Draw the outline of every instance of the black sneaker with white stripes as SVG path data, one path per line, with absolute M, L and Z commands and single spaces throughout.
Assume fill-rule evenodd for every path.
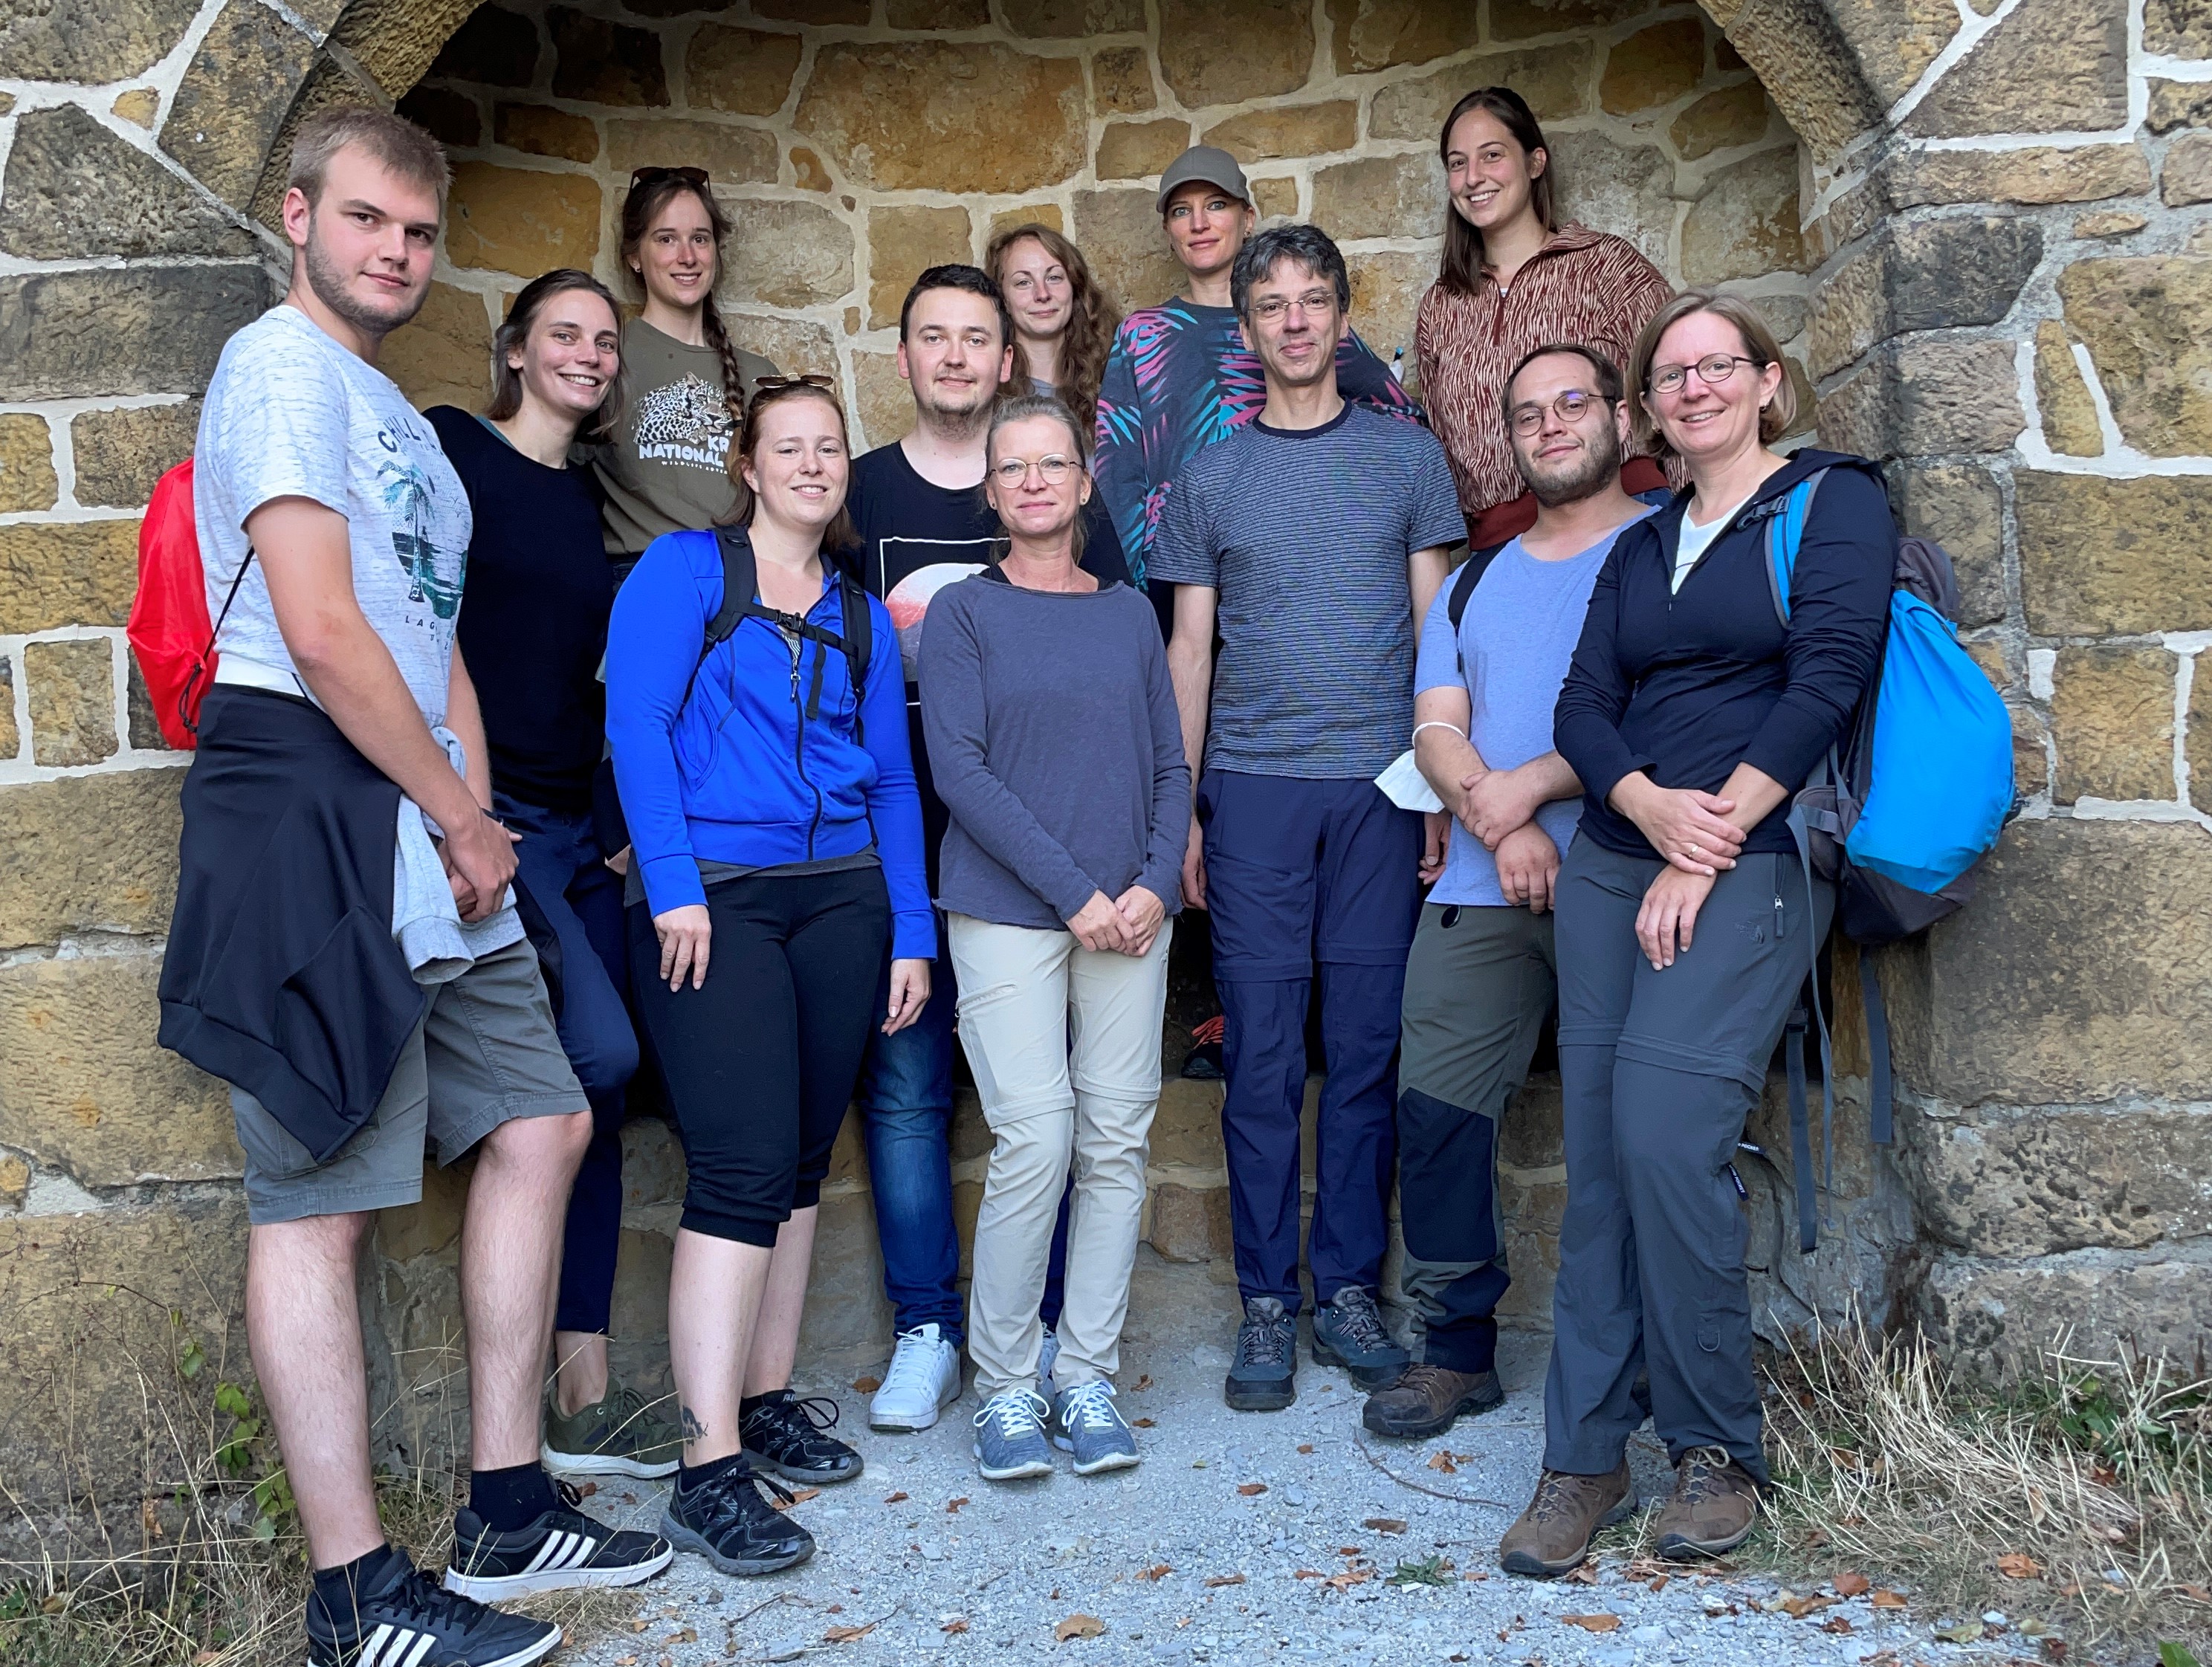
M 550 1653 L 561 1641 L 562 1628 L 553 1622 L 503 1613 L 434 1585 L 400 1554 L 395 1553 L 383 1585 L 358 1594 L 355 1613 L 333 1619 L 318 1602 L 307 1605 L 308 1667 L 526 1667 Z
M 504 1532 L 491 1530 L 473 1512 L 465 1507 L 455 1513 L 455 1547 L 444 1578 L 447 1589 L 486 1603 L 538 1592 L 585 1587 L 620 1587 L 641 1583 L 666 1568 L 676 1553 L 667 1539 L 650 1533 L 612 1529 L 571 1508 L 580 1495 L 564 1482 L 559 1484 L 563 1506 L 545 1512 L 523 1530 Z

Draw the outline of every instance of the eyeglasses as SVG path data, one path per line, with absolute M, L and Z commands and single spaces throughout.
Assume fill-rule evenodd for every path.
M 709 185 L 708 170 L 696 167 L 670 167 L 646 166 L 634 169 L 630 183 L 632 191 L 671 179 L 702 189 Z
M 1567 424 L 1578 424 L 1593 407 L 1601 404 L 1611 406 L 1614 402 L 1578 389 L 1563 391 L 1547 407 Z M 1515 407 L 1510 415 L 1509 421 L 1514 433 L 1525 436 L 1537 433 L 1543 425 L 1547 407 L 1541 403 L 1531 402 Z
M 1048 485 L 1056 486 L 1064 482 L 1079 465 L 1073 459 L 1060 454 L 1051 454 L 1034 461 L 1013 458 L 1005 458 L 995 465 L 993 472 L 1001 486 L 1009 488 L 1018 487 L 1026 480 L 1033 466 Z
M 1694 371 L 1702 383 L 1710 389 L 1725 384 L 1734 374 L 1737 367 L 1747 365 L 1764 370 L 1764 361 L 1750 357 L 1717 353 L 1704 356 L 1691 366 L 1668 365 L 1654 367 L 1649 373 L 1648 386 L 1654 393 L 1674 394 L 1682 390 L 1690 373 Z
M 1253 303 L 1251 308 L 1252 316 L 1260 322 L 1273 323 L 1283 318 L 1291 305 L 1297 305 L 1308 313 L 1328 313 L 1334 312 L 1337 298 L 1331 289 L 1316 289 L 1295 298 L 1270 297 Z

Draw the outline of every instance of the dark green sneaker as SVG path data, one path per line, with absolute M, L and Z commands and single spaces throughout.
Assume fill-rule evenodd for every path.
M 547 1470 L 558 1476 L 620 1475 L 641 1478 L 665 1477 L 679 1468 L 682 1442 L 681 1432 L 634 1389 L 622 1388 L 565 1417 L 551 1404 L 547 1409 L 542 1458 Z

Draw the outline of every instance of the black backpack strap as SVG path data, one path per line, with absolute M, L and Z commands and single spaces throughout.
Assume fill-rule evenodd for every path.
M 1457 635 L 1472 596 L 1484 573 L 1505 546 L 1503 543 L 1473 550 L 1454 575 L 1447 606 L 1449 620 L 1455 637 L 1455 651 L 1458 653 Z M 1460 669 L 1464 673 L 1463 653 L 1459 653 Z
M 255 555 L 250 543 L 210 631 L 207 644 L 190 673 L 178 696 L 179 718 L 186 731 L 197 737 L 199 727 L 193 713 L 192 695 L 215 654 L 217 639 Z
M 1792 804 L 1787 822 L 1797 849 L 1807 893 L 1808 989 L 1811 1001 L 1812 1019 L 1818 1030 L 1822 1070 L 1824 1172 L 1821 1185 L 1832 1188 L 1834 1129 L 1833 1071 L 1831 1039 L 1819 992 L 1819 941 L 1814 930 L 1813 870 L 1810 860 L 1810 831 L 1802 806 Z M 1805 1009 L 1802 1002 L 1794 1011 L 1788 1035 L 1793 1155 L 1799 1209 L 1801 1250 L 1810 1254 L 1817 1244 L 1817 1209 L 1814 1197 L 1803 1057 Z
M 757 569 L 750 543 L 738 529 L 717 528 L 715 535 L 723 572 L 723 589 L 720 606 L 705 627 L 702 645 L 677 710 L 679 713 L 686 707 L 698 674 L 712 651 L 730 637 L 752 605 L 757 583 Z
M 1858 950 L 1859 976 L 1870 1057 L 1870 1140 L 1875 1144 L 1887 1147 L 1893 1143 L 1893 1090 L 1889 1029 L 1882 992 L 1870 949 L 1863 944 Z
M 866 746 L 862 709 L 866 676 L 872 656 L 872 621 L 868 594 L 857 578 L 840 567 L 836 570 L 839 581 L 843 642 L 854 703 L 854 732 L 856 743 Z

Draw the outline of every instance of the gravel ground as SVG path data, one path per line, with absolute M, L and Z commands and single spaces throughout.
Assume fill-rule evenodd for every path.
M 1598 1559 L 1595 1581 L 1523 1582 L 1496 1570 L 1496 1541 L 1534 1489 L 1540 1446 L 1544 1339 L 1508 1333 L 1501 1361 L 1507 1404 L 1425 1444 L 1371 1443 L 1366 1450 L 1412 1488 L 1376 1470 L 1358 1445 L 1360 1393 L 1343 1373 L 1314 1366 L 1301 1343 L 1297 1404 L 1279 1415 L 1232 1414 L 1218 1397 L 1234 1326 L 1235 1295 L 1198 1269 L 1168 1265 L 1143 1252 L 1120 1377 L 1124 1415 L 1140 1421 L 1141 1467 L 1086 1481 L 1066 1470 L 1033 1482 L 994 1485 L 976 1476 L 969 1448 L 972 1388 L 925 1434 L 880 1436 L 865 1428 L 866 1398 L 845 1382 L 800 1384 L 802 1391 L 834 1394 L 867 1467 L 860 1476 L 797 1506 L 820 1547 L 811 1561 L 780 1576 L 737 1581 L 688 1555 L 645 1588 L 617 1633 L 556 1658 L 581 1667 L 657 1667 L 824 1658 L 860 1667 L 1063 1658 L 1071 1663 L 1460 1662 L 1616 1667 L 1656 1664 L 1944 1664 L 2038 1655 L 2035 1645 L 2011 1628 L 1974 1648 L 1932 1640 L 1933 1631 L 1962 1617 L 1915 1615 L 1808 1584 L 1793 1595 L 1769 1579 L 1674 1573 L 1620 1554 Z M 636 1527 L 657 1523 L 663 1494 L 653 1484 L 617 1483 L 586 1507 Z M 1663 1494 L 1669 1474 L 1647 1433 L 1631 1449 L 1643 1498 Z M 1797 1594 L 1831 1600 L 1800 1615 L 1778 1607 Z M 1390 1576 L 1419 1566 L 1434 1584 L 1393 1584 Z

